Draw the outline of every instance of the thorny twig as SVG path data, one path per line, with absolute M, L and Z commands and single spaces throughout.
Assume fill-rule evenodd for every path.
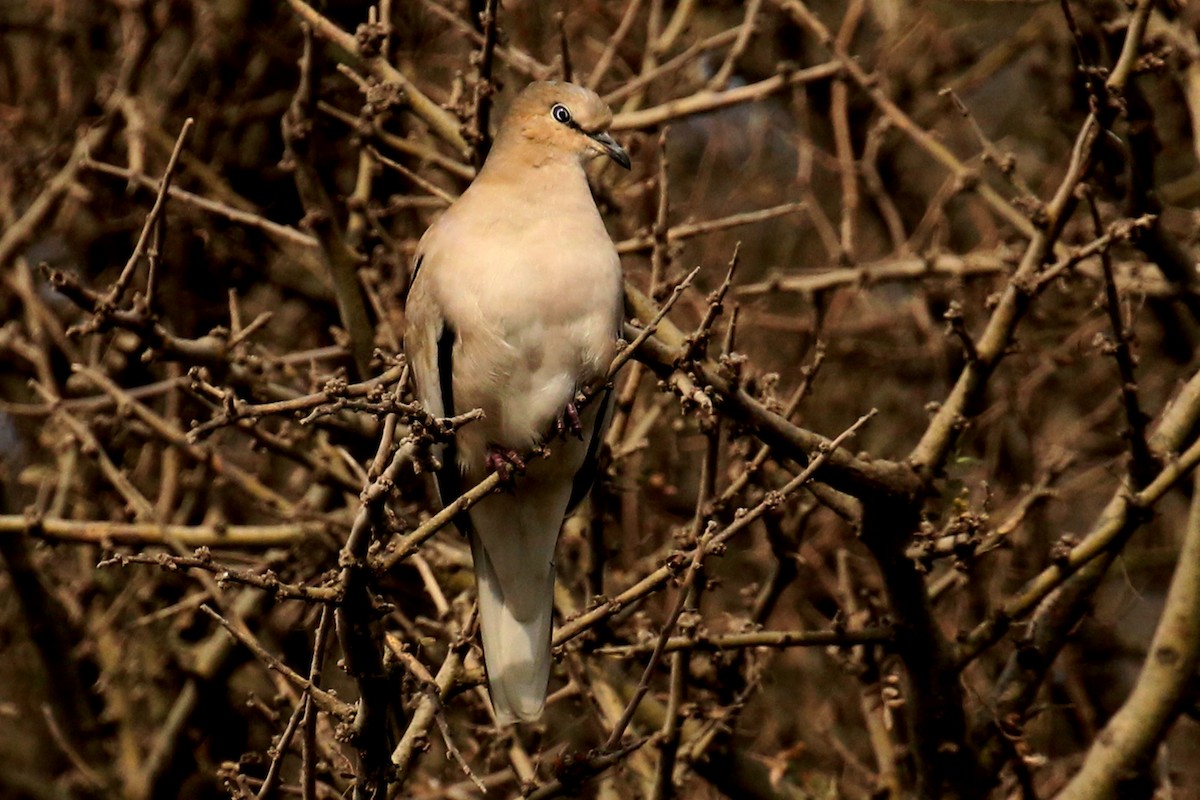
M 1169 496 L 1200 460 L 1191 432 L 1200 416 L 1200 380 L 1186 383 L 1169 409 L 1148 417 L 1182 373 L 1150 343 L 1187 341 L 1193 297 L 1178 226 L 1187 180 L 1158 195 L 1153 166 L 1195 148 L 1152 118 L 1150 70 L 1191 106 L 1190 76 L 1158 42 L 1191 55 L 1194 39 L 1170 13 L 1158 14 L 1147 46 L 1148 2 L 1097 30 L 1062 6 L 1083 79 L 1042 100 L 1069 120 L 1075 94 L 1090 104 L 1071 151 L 984 114 L 991 76 L 1037 51 L 1041 71 L 1069 49 L 1047 38 L 1044 12 L 960 70 L 925 55 L 958 45 L 932 14 L 916 28 L 890 17 L 888 4 L 852 2 L 830 28 L 800 0 L 755 1 L 734 9 L 630 0 L 598 16 L 565 9 L 548 23 L 529 9 L 474 1 L 470 19 L 438 2 L 373 5 L 361 25 L 295 0 L 282 12 L 315 32 L 304 62 L 299 89 L 282 81 L 305 41 L 291 24 L 274 48 L 256 48 L 228 91 L 220 54 L 240 51 L 255 23 L 226 27 L 171 0 L 173 37 L 141 6 L 98 11 L 82 30 L 58 2 L 45 22 L 17 20 L 28 40 L 47 44 L 49 71 L 22 39 L 5 74 L 18 96 L 36 86 L 39 102 L 10 104 L 14 158 L 0 164 L 0 302 L 9 313 L 0 329 L 0 485 L 21 499 L 0 517 L 13 582 L 47 589 L 22 617 L 64 674 L 99 672 L 100 701 L 75 716 L 112 721 L 85 736 L 72 729 L 63 681 L 47 724 L 66 781 L 138 795 L 179 776 L 185 743 L 206 737 L 235 796 L 456 795 L 487 789 L 572 796 L 602 773 L 601 795 L 689 796 L 699 780 L 730 796 L 801 797 L 827 779 L 846 794 L 981 796 L 1008 771 L 1032 795 L 1045 759 L 1032 718 L 1067 713 L 1035 702 L 1048 674 L 1076 678 L 1058 658 L 1120 557 L 1138 581 L 1140 532 L 1157 513 L 1161 530 L 1185 529 Z M 466 187 L 494 129 L 489 118 L 522 79 L 562 73 L 602 87 L 636 156 L 671 122 L 671 160 L 640 159 L 630 180 L 596 193 L 630 279 L 662 304 L 629 287 L 626 368 L 610 433 L 614 482 L 564 528 L 555 641 L 564 657 L 542 731 L 486 736 L 482 671 L 462 602 L 470 599 L 469 553 L 454 535 L 435 535 L 501 483 L 491 478 L 440 511 L 423 482 L 427 445 L 479 416 L 433 421 L 406 395 L 404 363 L 390 360 L 403 325 L 404 267 L 425 224 Z M 1097 794 L 1174 769 L 1168 750 L 1154 772 L 1145 767 L 1179 706 L 1181 682 L 1150 652 L 1138 688 L 1102 743 L 1085 730 L 1070 744 L 1093 751 L 1070 791 Z M 248 731 L 278 736 L 264 757 L 224 752 L 193 708 L 236 644 L 216 629 L 191 659 L 190 619 L 202 602 L 221 610 L 222 625 L 272 670 L 285 707 L 256 696 L 243 714 Z M 803 675 L 837 721 L 815 734 L 783 712 L 766 716 L 753 743 L 731 734 L 758 703 L 778 703 L 801 647 L 810 648 Z M 286 220 L 301 216 L 275 170 L 278 116 L 288 110 L 290 163 L 321 169 L 296 176 L 310 234 Z M 946 145 L 933 85 L 946 85 L 979 155 L 961 159 Z M 99 34 L 121 46 L 103 80 L 80 91 L 73 62 Z M 873 404 L 884 409 L 857 453 L 824 436 Z M 827 63 L 777 63 L 792 25 L 829 50 Z M 753 225 L 710 296 L 686 292 L 701 270 L 719 270 L 741 225 Z M 1111 366 L 1085 343 L 1108 326 L 1122 391 L 1113 397 Z M 179 663 L 197 665 L 168 703 L 151 696 Z M 1022 173 L 1057 180 L 1045 202 L 1018 175 L 1008 151 L 1022 154 Z M 1125 37 L 1116 63 L 1106 69 L 1095 41 Z M 361 292 L 374 318 L 332 311 Z M 316 625 L 311 651 L 276 636 Z M 78 308 L 56 301 L 29 266 L 46 260 L 40 273 Z M 608 666 L 647 656 L 637 681 Z M 1110 459 L 1122 446 L 1131 454 L 1118 488 Z M 944 313 L 964 357 L 935 334 Z M 695 255 L 698 271 L 679 281 L 675 260 Z M 1091 224 L 1072 213 L 1085 180 Z M 335 652 L 352 681 L 321 673 Z M 1179 661 L 1190 673 L 1191 637 L 1181 628 Z M 578 749 L 559 759 L 565 718 Z M 1085 313 L 1100 286 L 1108 319 Z M 1043 530 L 1084 530 L 1047 546 Z M 1175 586 L 1190 585 L 1189 560 L 1175 566 Z M 821 258 L 874 260 L 828 269 Z M 130 239 L 112 264 L 113 233 Z M 141 260 L 148 277 L 129 300 Z M 1121 408 L 1131 435 L 1116 442 Z M 1051 430 L 1069 413 L 1071 436 Z M 78 109 L 102 111 L 94 128 Z M 1098 491 L 1109 505 L 1089 517 Z

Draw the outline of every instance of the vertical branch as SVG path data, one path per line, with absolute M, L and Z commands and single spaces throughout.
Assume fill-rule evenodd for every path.
M 300 781 L 302 800 L 316 800 L 316 764 L 317 756 L 316 733 L 318 711 L 312 697 L 307 693 L 303 697 L 304 715 L 301 723 L 302 731 Z M 313 654 L 308 677 L 310 685 L 315 686 L 319 684 L 325 653 L 334 616 L 327 604 L 322 609 L 314 642 Z
M 387 723 L 390 714 L 399 709 L 398 699 L 384 668 L 382 649 L 373 623 L 377 614 L 369 593 L 370 568 L 366 558 L 374 532 L 384 528 L 382 505 L 398 479 L 401 469 L 411 464 L 416 445 L 411 441 L 404 442 L 393 452 L 397 423 L 395 415 L 388 416 L 369 475 L 371 481 L 362 494 L 360 507 L 339 558 L 342 567 L 339 580 L 344 599 L 334 612 L 346 670 L 357 682 L 360 693 L 356 717 L 353 724 L 353 742 L 359 753 L 360 761 L 354 795 L 355 800 L 385 797 L 390 735 Z
M 682 707 L 687 698 L 688 673 L 690 665 L 690 649 L 683 648 L 672 653 L 668 683 L 668 699 L 664 714 L 665 718 L 661 730 L 660 753 L 652 796 L 656 800 L 668 800 L 675 796 L 675 773 L 682 729 Z M 700 579 L 688 589 L 685 610 L 686 617 L 698 619 L 704 572 L 700 572 Z M 694 634 L 695 624 L 681 624 L 680 628 L 684 635 Z
M 355 186 L 348 202 L 349 212 L 345 234 L 345 246 L 360 258 L 362 257 L 362 248 L 368 225 L 368 204 L 371 200 L 375 176 L 380 168 L 379 163 L 373 155 L 370 148 L 364 143 L 359 149 Z
M 657 194 L 656 214 L 652 229 L 653 248 L 651 254 L 651 272 L 647 295 L 654 299 L 661 299 L 656 295 L 665 278 L 665 274 L 671 259 L 671 252 L 668 238 L 669 230 L 669 162 L 667 146 L 668 128 L 664 127 L 658 138 L 659 160 L 656 182 Z
M 1107 248 L 1099 252 L 1104 277 L 1105 307 L 1112 328 L 1113 338 L 1111 353 L 1116 362 L 1121 383 L 1120 390 L 1128 425 L 1127 437 L 1131 455 L 1130 475 L 1134 488 L 1140 490 L 1148 484 L 1157 470 L 1157 463 L 1148 446 L 1146 435 L 1148 418 L 1142 411 L 1138 396 L 1138 387 L 1132 350 L 1132 332 L 1126 328 L 1123 320 L 1119 293 L 1116 284 L 1111 257 Z M 1089 191 L 1086 195 L 1096 235 L 1100 236 L 1104 232 L 1094 198 Z
M 849 86 L 846 78 L 840 77 L 833 81 L 831 89 L 831 115 L 834 134 L 842 196 L 842 209 L 840 227 L 840 249 L 843 257 L 852 262 L 856 259 L 857 224 L 859 201 L 858 178 L 849 118 Z M 865 0 L 852 0 L 847 7 L 843 21 L 834 44 L 839 52 L 848 52 L 865 9 Z
M 647 45 L 644 49 L 640 71 L 644 75 L 651 73 L 658 67 L 657 52 L 664 51 L 671 46 L 662 33 L 663 0 L 650 0 L 650 6 L 646 24 L 646 39 Z M 635 110 L 643 104 L 646 95 L 644 86 L 636 92 L 629 95 L 620 110 L 621 113 Z M 677 7 L 672 23 L 677 19 L 683 19 L 690 14 L 691 8 L 694 4 L 694 0 L 683 0 Z
M 864 186 L 874 200 L 878 212 L 882 218 L 894 251 L 899 255 L 909 255 L 910 249 L 907 244 L 907 235 L 902 217 L 894 200 L 888 193 L 877 165 L 884 137 L 892 124 L 887 117 L 883 117 L 871 126 L 867 134 L 859 167 L 862 173 Z
M 681 732 L 681 708 L 686 699 L 690 654 L 689 649 L 684 648 L 671 653 L 668 699 L 662 731 L 660 755 L 653 793 L 654 800 L 669 800 L 675 793 L 674 777 Z M 705 418 L 702 424 L 706 429 L 707 448 L 701 468 L 700 482 L 690 538 L 697 540 L 702 536 L 706 521 L 711 515 L 720 460 L 721 429 L 719 417 Z M 688 588 L 684 608 L 685 616 L 679 626 L 685 636 L 693 635 L 698 624 L 701 598 L 705 582 L 702 566 L 696 579 Z
M 908 734 L 917 770 L 917 795 L 922 797 L 963 798 L 973 797 L 973 787 L 980 785 L 973 756 L 966 748 L 966 723 L 959 672 L 933 616 L 924 580 L 916 565 L 903 551 L 909 532 L 917 528 L 917 508 L 911 504 L 891 502 L 881 497 L 864 499 L 861 540 L 870 550 L 879 568 L 885 587 L 896 633 L 895 648 L 906 668 Z
M 669 129 L 664 127 L 658 138 L 659 160 L 656 183 L 656 209 L 652 232 L 653 248 L 651 254 L 651 271 L 647 293 L 652 298 L 658 289 L 670 262 L 669 227 L 668 215 L 669 207 L 669 165 L 666 145 Z M 623 440 L 632 415 L 638 392 L 645 370 L 641 362 L 635 362 L 628 370 L 621 388 L 614 398 L 613 420 L 606 435 L 609 450 L 614 451 Z M 623 521 L 634 519 L 638 500 L 637 492 L 622 493 Z M 628 474 L 631 468 L 623 461 L 616 461 L 622 471 Z M 597 547 L 600 543 L 593 540 L 593 554 L 599 554 Z M 626 314 L 633 313 L 627 301 Z M 648 324 L 652 321 L 645 318 L 644 323 Z
M 479 25 L 483 38 L 480 49 L 473 57 L 477 64 L 478 75 L 474 87 L 474 106 L 470 132 L 467 137 L 472 145 L 472 163 L 477 170 L 482 167 L 492 144 L 490 129 L 490 121 L 492 106 L 492 98 L 497 90 L 492 78 L 498 26 L 497 14 L 498 4 L 497 0 L 486 0 L 486 4 L 479 19 Z
M 158 224 L 165 211 L 171 183 L 182 149 L 194 124 L 194 118 L 187 118 L 182 127 L 161 178 L 155 202 L 146 218 L 137 243 L 124 268 L 104 298 L 102 307 L 110 306 L 118 302 L 132 278 L 138 262 L 151 244 Z
M 560 11 L 555 13 L 555 20 L 557 29 L 562 79 L 567 82 L 574 82 L 574 71 L 566 28 L 565 13 Z
M 160 451 L 160 471 L 161 479 L 154 509 L 154 519 L 161 523 L 168 523 L 176 506 L 180 487 L 180 476 L 183 458 L 175 447 L 162 447 Z M 177 388 L 173 388 L 166 394 L 164 416 L 169 419 L 179 419 L 183 393 Z M 172 379 L 177 379 L 182 375 L 178 365 L 169 365 L 168 372 Z
M 604 750 L 610 752 L 616 751 L 620 746 L 622 737 L 631 722 L 641 702 L 649 690 L 651 680 L 666 651 L 666 645 L 680 618 L 685 606 L 689 592 L 702 568 L 704 558 L 709 552 L 709 543 L 717 531 L 716 526 L 711 526 L 701 538 L 696 547 L 693 558 L 681 582 L 676 600 L 660 632 L 653 650 L 632 696 L 605 743 Z
M 350 338 L 350 348 L 359 378 L 364 379 L 370 375 L 370 363 L 374 348 L 374 335 L 357 275 L 357 258 L 347 247 L 342 227 L 316 168 L 312 147 L 312 111 L 316 104 L 311 30 L 305 25 L 304 47 L 300 62 L 300 80 L 292 102 L 282 121 L 282 132 L 285 145 L 285 163 L 292 171 L 301 202 L 306 212 L 304 221 L 317 237 L 330 275 L 341 320 Z
M 851 649 L 850 657 L 854 660 L 859 684 L 859 703 L 879 772 L 878 783 L 880 796 L 896 800 L 902 796 L 902 785 L 896 748 L 891 729 L 886 720 L 879 662 L 866 645 L 857 645 Z M 844 549 L 838 549 L 836 556 L 837 582 L 849 624 L 858 625 L 857 620 L 863 615 L 850 566 L 849 553 Z

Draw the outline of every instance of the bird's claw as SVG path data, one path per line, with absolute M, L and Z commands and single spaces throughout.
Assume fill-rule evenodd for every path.
M 486 465 L 489 470 L 500 474 L 502 480 L 510 480 L 514 474 L 524 474 L 526 470 L 526 465 L 520 454 L 515 450 L 507 448 L 491 447 L 488 451 L 486 459 Z
M 573 401 L 567 403 L 561 415 L 555 421 L 555 426 L 556 434 L 565 438 L 568 432 L 582 441 L 582 425 L 578 411 Z

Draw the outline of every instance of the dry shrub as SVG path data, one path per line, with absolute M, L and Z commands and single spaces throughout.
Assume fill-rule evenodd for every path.
M 1196 249 L 1197 13 L 1173 4 L 811 2 L 443 3 L 35 2 L 0 9 L 0 313 L 0 513 L 0 649 L 0 795 L 8 797 L 466 797 L 473 796 L 698 797 L 1168 797 L 1197 793 L 1194 673 L 1200 644 L 1200 519 L 1185 481 L 1200 456 Z M 557 652 L 550 707 L 542 724 L 496 730 L 483 690 L 468 548 L 436 515 L 426 449 L 441 428 L 410 402 L 400 346 L 410 255 L 424 228 L 469 181 L 508 99 L 530 79 L 565 76 L 595 85 L 615 108 L 614 130 L 635 156 L 631 175 L 597 165 L 593 185 L 629 278 L 627 341 L 642 340 L 614 384 L 620 401 L 594 498 L 564 526 L 559 561 Z

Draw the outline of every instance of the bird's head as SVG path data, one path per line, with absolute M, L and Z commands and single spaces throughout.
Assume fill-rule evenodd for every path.
M 612 121 L 612 113 L 607 104 L 594 92 L 582 86 L 558 81 L 543 81 L 530 84 L 515 98 L 501 127 L 496 142 L 497 146 L 531 148 L 530 154 L 541 153 L 543 157 L 554 155 L 573 155 L 581 160 L 602 155 L 607 156 L 627 170 L 631 167 L 629 155 L 606 130 Z

